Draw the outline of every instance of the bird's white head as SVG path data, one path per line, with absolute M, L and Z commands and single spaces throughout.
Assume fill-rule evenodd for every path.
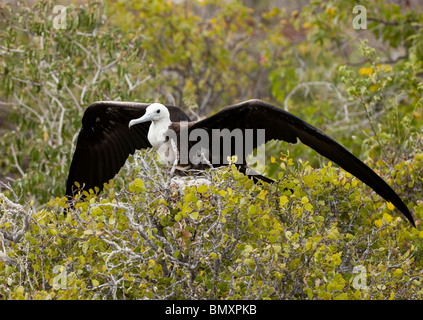
M 150 121 L 154 123 L 158 123 L 163 122 L 169 123 L 170 121 L 170 114 L 168 109 L 163 104 L 157 103 L 153 103 L 146 108 L 146 110 L 145 114 L 141 117 L 137 119 L 134 119 L 129 122 L 129 128 L 134 125 L 137 124 Z

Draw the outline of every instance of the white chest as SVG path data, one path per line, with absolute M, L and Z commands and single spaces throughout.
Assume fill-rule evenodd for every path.
M 169 132 L 169 124 L 167 123 L 162 124 L 153 122 L 149 129 L 148 136 L 147 136 L 150 143 L 155 150 L 163 161 L 168 164 L 173 164 L 176 157 L 171 142 L 172 136 Z

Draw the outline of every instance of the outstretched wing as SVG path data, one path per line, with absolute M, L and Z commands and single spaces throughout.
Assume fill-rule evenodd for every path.
M 129 131 L 128 126 L 130 120 L 141 117 L 144 113 L 149 104 L 142 103 L 120 102 L 95 102 L 88 107 L 85 112 L 82 119 L 82 127 L 78 136 L 76 147 L 70 167 L 66 185 L 66 196 L 73 196 L 76 188 L 75 182 L 77 182 L 86 190 L 96 187 L 102 189 L 103 183 L 107 182 L 115 176 L 124 164 L 130 154 L 134 153 L 136 149 L 141 149 L 151 147 L 147 137 L 149 127 L 151 122 L 148 122 L 134 126 Z M 171 121 L 190 121 L 188 116 L 179 108 L 172 106 L 167 106 L 170 113 Z
M 408 208 L 392 188 L 379 176 L 375 172 L 341 145 L 321 131 L 313 126 L 288 112 L 274 106 L 261 100 L 249 100 L 226 108 L 208 118 L 198 122 L 191 127 L 191 130 L 198 128 L 204 129 L 210 132 L 214 129 L 222 129 L 226 128 L 232 130 L 239 128 L 244 132 L 248 129 L 265 129 L 265 141 L 276 140 L 283 140 L 292 143 L 296 143 L 298 138 L 302 142 L 355 176 L 370 187 L 382 197 L 396 206 L 415 227 L 413 218 Z M 257 147 L 256 143 L 253 147 Z

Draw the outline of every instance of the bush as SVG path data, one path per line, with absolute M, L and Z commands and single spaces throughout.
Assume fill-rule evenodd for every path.
M 260 299 L 422 299 L 421 278 L 423 233 L 411 228 L 393 209 L 352 176 L 329 165 L 317 171 L 304 162 L 296 169 L 290 157 L 277 161 L 285 176 L 278 184 L 255 184 L 233 167 L 209 172 L 198 184 L 179 187 L 151 157 L 151 153 L 137 155 L 147 166 L 131 165 L 129 169 L 138 176 L 126 189 L 110 184 L 101 195 L 85 191 L 86 199 L 69 209 L 66 198 L 58 198 L 50 202 L 46 208 L 37 212 L 12 204 L 3 195 L 1 204 L 3 213 L 1 228 L 4 232 L 3 247 L 7 248 L 0 267 L 2 297 L 6 299 Z M 423 204 L 412 207 L 419 222 L 423 215 Z M 423 154 L 417 156 L 421 166 Z
M 249 8 L 240 1 L 213 0 L 180 4 L 159 0 L 83 4 L 66 6 L 67 29 L 53 29 L 55 2 L 43 1 L 32 6 L 4 4 L 0 9 L 5 18 L 0 35 L 0 110 L 5 116 L 1 118 L 0 159 L 0 299 L 422 299 L 423 235 L 420 225 L 423 214 L 421 79 L 422 71 L 421 13 L 417 10 L 402 12 L 400 7 L 377 0 L 367 7 L 369 29 L 360 31 L 351 30 L 352 8 L 344 1 L 314 1 L 297 11 L 288 12 L 278 8 Z M 72 207 L 63 197 L 65 181 L 84 108 L 96 100 L 160 101 L 181 106 L 195 118 L 248 98 L 262 98 L 285 108 L 325 131 L 361 157 L 400 194 L 416 219 L 418 228 L 412 228 L 394 208 L 349 174 L 328 164 L 302 145 L 288 146 L 272 141 L 265 146 L 270 158 L 265 173 L 278 181 L 274 184 L 255 184 L 232 167 L 206 172 L 203 179 L 184 187 L 176 183 L 151 152 L 138 152 L 103 191 L 91 190 Z

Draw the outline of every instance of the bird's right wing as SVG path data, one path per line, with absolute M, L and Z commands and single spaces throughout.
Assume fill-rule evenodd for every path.
M 92 104 L 86 109 L 82 119 L 82 127 L 79 133 L 75 150 L 70 167 L 66 185 L 66 196 L 73 196 L 76 189 L 75 182 L 78 182 L 81 187 L 86 190 L 96 187 L 103 188 L 103 184 L 113 178 L 124 164 L 130 154 L 134 154 L 135 150 L 151 147 L 147 138 L 150 122 L 139 124 L 128 129 L 129 121 L 143 116 L 149 104 L 144 103 L 118 102 L 106 101 L 104 102 L 96 102 Z M 189 121 L 189 117 L 179 108 L 171 106 L 166 106 L 169 110 L 172 121 Z

